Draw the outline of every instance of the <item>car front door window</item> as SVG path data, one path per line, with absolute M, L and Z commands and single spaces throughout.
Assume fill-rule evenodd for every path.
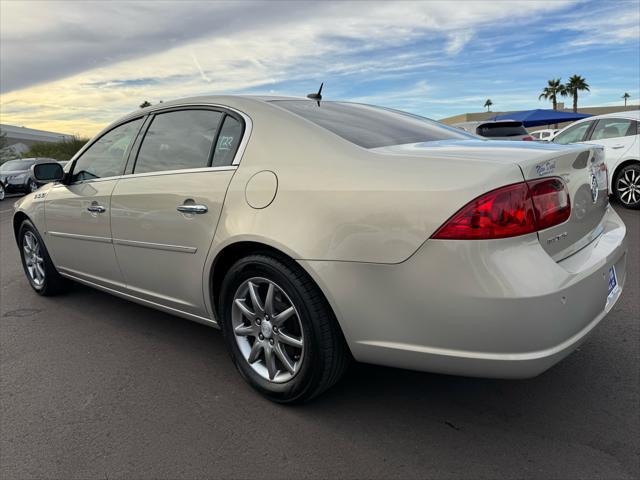
M 77 161 L 73 167 L 72 182 L 76 182 L 100 178 L 111 177 L 121 175 L 123 172 L 127 154 L 129 147 L 135 138 L 143 122 L 141 118 L 119 126 L 113 129 L 104 135 L 87 149 Z

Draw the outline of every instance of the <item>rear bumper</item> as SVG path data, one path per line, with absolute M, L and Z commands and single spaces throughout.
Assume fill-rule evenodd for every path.
M 542 249 L 536 234 L 514 239 L 469 242 L 429 240 L 410 258 L 401 264 L 389 265 L 346 262 L 300 261 L 323 289 L 337 316 L 354 357 L 359 361 L 411 369 L 462 375 L 501 378 L 527 378 L 543 372 L 578 347 L 610 310 L 619 297 L 626 278 L 626 227 L 613 209 L 609 208 L 605 216 L 603 233 L 589 245 L 565 260 L 556 262 Z M 617 294 L 607 301 L 608 270 L 615 265 L 619 288 Z

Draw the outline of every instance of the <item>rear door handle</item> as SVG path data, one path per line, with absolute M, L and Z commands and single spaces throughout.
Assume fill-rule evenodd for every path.
M 185 204 L 177 206 L 177 211 L 182 213 L 199 214 L 203 214 L 208 212 L 208 207 L 203 204 Z
M 92 213 L 104 213 L 106 210 L 106 208 L 100 205 L 92 205 L 88 207 L 87 206 L 87 210 Z
M 615 145 L 617 146 L 613 146 L 612 149 L 619 149 L 624 148 L 624 145 Z

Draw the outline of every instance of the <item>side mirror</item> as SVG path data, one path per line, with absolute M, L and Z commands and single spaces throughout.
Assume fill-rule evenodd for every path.
M 32 175 L 35 180 L 40 183 L 46 183 L 58 181 L 62 180 L 64 173 L 62 166 L 56 162 L 51 162 L 49 163 L 42 163 L 36 164 L 31 167 Z

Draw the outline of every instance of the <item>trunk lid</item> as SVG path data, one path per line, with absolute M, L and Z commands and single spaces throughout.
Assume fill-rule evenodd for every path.
M 566 145 L 532 142 L 490 141 L 457 141 L 441 141 L 383 147 L 374 150 L 382 153 L 430 157 L 457 159 L 472 161 L 518 165 L 526 181 L 548 177 L 561 177 L 568 188 L 571 205 L 571 216 L 565 223 L 537 232 L 541 246 L 554 260 L 559 261 L 578 251 L 599 236 L 603 228 L 602 221 L 609 204 L 608 197 L 607 172 L 604 162 L 604 150 L 600 146 L 580 144 Z
M 601 234 L 603 229 L 602 220 L 609 205 L 608 193 L 607 172 L 604 161 L 604 148 L 597 146 L 585 146 L 581 148 L 576 148 L 563 152 L 559 152 L 550 158 L 538 161 L 523 161 L 518 163 L 526 180 L 548 177 L 559 177 L 563 179 L 568 189 L 571 203 L 571 216 L 565 223 L 537 232 L 540 242 L 545 251 L 557 261 L 564 259 L 588 244 Z

